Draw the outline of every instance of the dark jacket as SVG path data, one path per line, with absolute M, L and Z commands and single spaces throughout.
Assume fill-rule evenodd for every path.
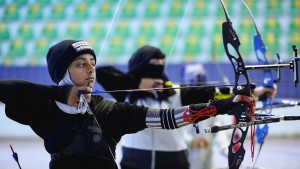
M 50 86 L 17 80 L 10 80 L 8 81 L 0 81 L 0 101 L 4 103 L 6 115 L 14 121 L 30 126 L 36 134 L 40 136 L 44 141 L 45 147 L 48 153 L 53 155 L 50 164 L 51 169 L 85 168 L 89 169 L 96 168 L 117 168 L 114 160 L 116 144 L 124 134 L 136 132 L 146 128 L 145 119 L 147 108 L 141 106 L 131 105 L 127 103 L 116 103 L 111 101 L 105 100 L 100 96 L 92 96 L 92 100 L 89 105 L 94 113 L 95 117 L 87 113 L 72 115 L 62 112 L 56 105 L 54 101 L 65 102 L 71 86 Z

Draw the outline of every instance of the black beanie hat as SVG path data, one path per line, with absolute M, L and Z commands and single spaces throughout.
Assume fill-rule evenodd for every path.
M 96 61 L 96 56 L 91 46 L 88 42 L 79 40 L 64 40 L 52 46 L 49 50 L 47 54 L 47 61 L 48 71 L 50 76 L 53 81 L 57 84 L 62 80 L 70 64 L 74 59 L 83 54 L 90 54 L 94 56 L 94 57 Z
M 132 75 L 136 78 L 139 79 L 143 77 L 159 78 L 163 80 L 164 82 L 164 87 L 169 87 L 171 86 L 166 86 L 165 82 L 169 81 L 167 76 L 164 70 L 164 65 L 152 65 L 148 62 L 152 59 L 165 59 L 165 55 L 159 48 L 148 45 L 145 45 L 140 48 L 134 53 L 129 61 L 128 66 L 128 74 Z M 142 92 L 133 92 L 129 94 L 129 99 L 130 103 L 134 103 L 140 98 L 149 96 L 149 93 L 144 91 L 140 91 Z M 175 94 L 176 93 L 174 89 L 171 89 L 167 90 L 163 90 L 163 92 L 158 92 L 158 97 L 157 99 L 161 100 L 166 99 L 170 96 Z M 144 76 L 147 74 L 149 76 Z M 155 97 L 154 95 L 151 97 Z
M 165 59 L 165 55 L 160 49 L 149 45 L 145 45 L 140 48 L 134 53 L 129 61 L 128 66 L 128 73 L 139 76 L 146 68 L 149 63 L 148 62 L 153 58 L 161 59 Z

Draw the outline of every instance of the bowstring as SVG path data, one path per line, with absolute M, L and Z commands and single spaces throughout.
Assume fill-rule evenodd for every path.
M 118 4 L 115 11 L 112 19 L 109 26 L 108 30 L 101 46 L 100 51 L 98 57 L 99 57 L 99 59 L 102 54 L 105 43 L 106 42 L 110 32 L 116 16 L 119 9 L 120 3 L 121 5 L 122 0 L 119 0 L 118 3 Z

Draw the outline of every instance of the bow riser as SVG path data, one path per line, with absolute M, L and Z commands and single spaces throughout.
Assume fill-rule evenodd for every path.
M 238 169 L 240 166 L 244 158 L 245 154 L 245 150 L 243 145 L 247 135 L 248 130 L 247 126 L 246 129 L 238 128 L 234 128 L 233 133 L 231 139 L 231 143 L 228 148 L 229 155 L 228 158 L 228 164 L 230 169 Z M 234 107 L 228 114 L 229 115 L 234 115 L 236 120 L 237 124 L 243 124 L 240 122 L 248 122 L 250 121 L 249 110 L 249 105 L 245 102 L 241 102 L 239 105 Z M 237 136 L 236 134 L 238 134 L 238 139 L 236 138 Z
M 240 44 L 239 38 L 229 22 L 224 22 L 222 25 L 223 43 L 225 51 L 231 63 L 235 70 L 235 86 L 233 90 L 234 94 L 238 94 L 250 96 L 251 91 L 250 88 L 250 82 L 248 74 L 245 67 L 244 62 L 242 58 L 238 49 Z M 230 45 L 234 48 L 237 55 L 238 56 L 234 56 L 229 52 L 228 45 Z M 246 84 L 240 84 L 239 80 L 242 75 L 245 80 L 246 78 Z

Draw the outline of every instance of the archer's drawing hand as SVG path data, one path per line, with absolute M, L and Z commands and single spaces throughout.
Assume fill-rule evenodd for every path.
M 80 96 L 78 93 L 80 92 L 78 91 L 84 91 L 91 92 L 92 90 L 93 89 L 89 86 L 72 86 L 72 88 L 70 92 L 68 97 L 67 104 L 71 106 L 77 107 L 79 102 Z M 85 97 L 88 103 L 90 103 L 91 99 L 91 94 L 85 94 Z

